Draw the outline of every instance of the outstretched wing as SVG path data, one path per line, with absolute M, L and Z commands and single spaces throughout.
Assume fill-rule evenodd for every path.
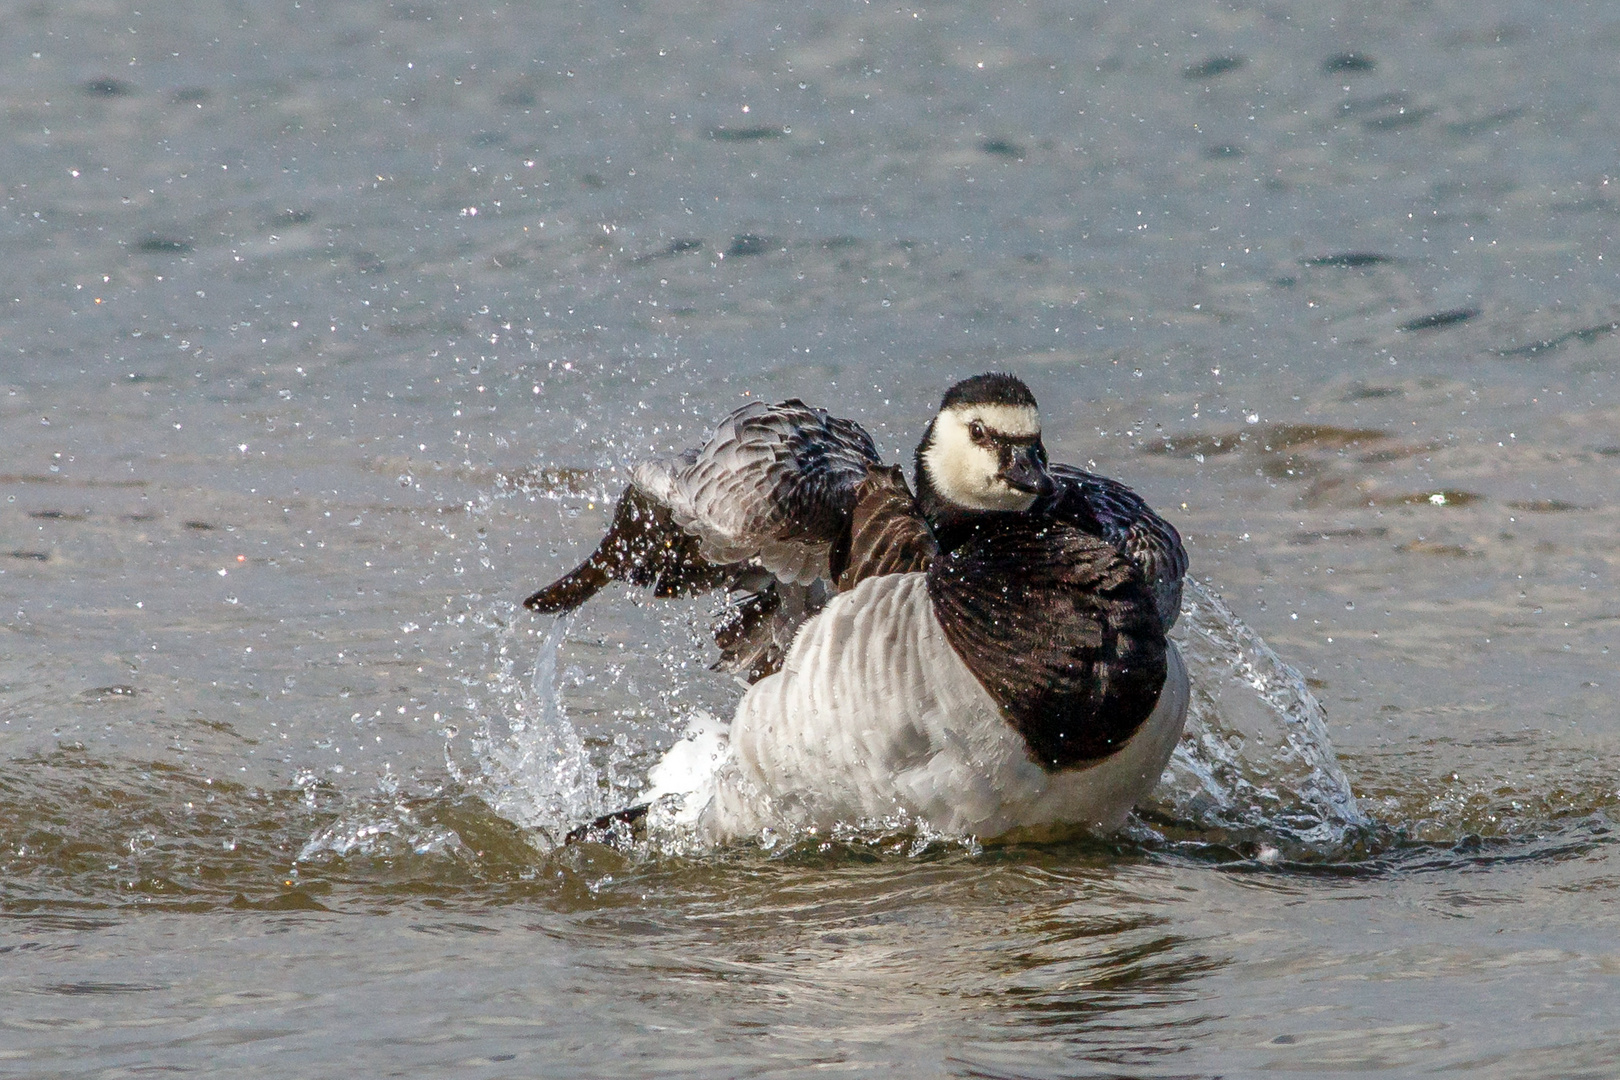
M 676 525 L 697 539 L 700 555 L 711 563 L 726 565 L 754 561 L 783 582 L 802 584 L 829 577 L 829 553 L 850 521 L 860 483 L 880 461 L 870 436 L 855 422 L 833 417 L 796 399 L 775 405 L 755 401 L 729 414 L 702 448 L 640 464 L 633 474 L 633 485 L 657 503 L 667 507 Z
M 1149 586 L 1166 630 L 1173 626 L 1179 613 L 1183 581 L 1189 562 L 1177 529 L 1153 511 L 1137 493 L 1122 483 L 1064 464 L 1051 464 L 1049 470 L 1058 490 L 1037 510 L 1101 537 L 1134 563 Z
M 837 592 L 849 591 L 866 578 L 925 570 L 939 549 L 899 466 L 872 468 L 854 490 L 852 506 L 829 553 L 828 575 L 807 585 L 787 584 L 758 569 L 745 569 L 728 587 L 737 594 L 715 623 L 714 635 L 723 657 L 714 667 L 742 675 L 749 684 L 777 671 L 799 627 Z
M 638 466 L 601 544 L 581 566 L 525 600 L 526 607 L 544 613 L 573 611 L 613 579 L 652 589 L 663 597 L 723 588 L 735 595 L 714 625 L 722 656 L 716 667 L 755 680 L 776 670 L 798 626 L 822 607 L 835 590 L 847 589 L 868 576 L 922 569 L 937 549 L 899 468 L 882 468 L 870 436 L 858 425 L 792 399 L 776 406 L 754 401 L 730 414 L 702 446 Z

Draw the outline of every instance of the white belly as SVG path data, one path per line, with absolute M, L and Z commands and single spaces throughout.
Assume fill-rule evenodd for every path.
M 1005 722 L 997 705 L 949 646 L 928 599 L 925 574 L 874 577 L 835 599 L 797 635 L 781 671 L 752 686 L 737 707 L 719 769 L 690 796 L 684 818 L 714 841 L 752 836 L 765 828 L 818 828 L 899 818 L 945 833 L 991 838 L 1017 828 L 1071 823 L 1099 831 L 1113 830 L 1156 783 L 1180 735 L 1188 701 L 1186 667 L 1172 644 L 1166 683 L 1154 712 L 1127 744 L 1109 758 L 1081 769 L 1049 774 L 1030 758 L 1022 738 Z

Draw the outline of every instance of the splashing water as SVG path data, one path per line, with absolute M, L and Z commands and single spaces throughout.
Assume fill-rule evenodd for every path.
M 469 691 L 465 706 L 474 726 L 460 760 L 457 754 L 459 732 L 453 724 L 446 727 L 445 764 L 453 782 L 502 818 L 527 830 L 536 846 L 546 849 L 560 846 L 570 829 L 603 813 L 605 801 L 613 797 L 583 738 L 565 715 L 558 686 L 558 654 L 570 619 L 556 620 L 543 635 L 531 677 L 525 682 L 518 667 L 516 637 L 509 620 L 497 611 L 473 613 L 472 624 L 481 630 L 485 655 L 494 662 L 460 678 Z M 335 819 L 313 832 L 295 858 L 301 863 L 329 856 L 464 855 L 467 849 L 454 829 L 427 819 L 444 803 L 445 789 L 403 794 L 398 778 L 390 772 L 382 776 L 374 790 L 351 800 Z M 300 777 L 307 804 L 314 810 L 314 776 Z
M 466 702 L 477 726 L 469 741 L 477 771 L 471 772 L 459 765 L 447 747 L 447 764 L 452 776 L 502 817 L 535 832 L 546 848 L 560 845 L 571 828 L 605 813 L 603 774 L 578 731 L 565 715 L 557 683 L 558 652 L 571 620 L 566 616 L 557 619 L 543 636 L 531 676 L 526 686 L 517 673 L 509 629 L 502 628 L 502 638 L 493 650 L 497 663 L 491 679 L 494 696 L 485 685 Z
M 465 846 L 456 831 L 436 823 L 423 821 L 417 808 L 408 801 L 379 792 L 337 819 L 312 833 L 294 858 L 297 863 L 312 862 L 326 855 L 345 857 L 352 855 L 388 857 L 408 852 L 418 855 L 443 855 L 466 856 Z
M 438 791 L 414 798 L 402 791 L 399 778 L 389 769 L 379 777 L 374 790 L 347 804 L 336 817 L 312 833 L 295 856 L 295 863 L 316 862 L 328 857 L 393 857 L 405 854 L 463 857 L 468 853 L 456 831 L 432 820 L 431 807 Z M 315 811 L 334 798 L 343 798 L 332 789 L 325 789 L 315 772 L 303 769 L 294 780 L 302 790 L 302 803 L 307 810 Z
M 1334 755 L 1323 709 L 1297 671 L 1283 662 L 1255 631 L 1238 619 L 1217 595 L 1189 578 L 1180 619 L 1173 634 L 1189 666 L 1193 690 L 1184 733 L 1147 810 L 1195 829 L 1237 830 L 1318 847 L 1342 844 L 1352 831 L 1369 826 Z

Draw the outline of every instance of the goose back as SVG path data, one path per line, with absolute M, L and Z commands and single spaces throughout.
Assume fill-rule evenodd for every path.
M 1053 495 L 1031 507 L 1034 514 L 1054 518 L 1105 540 L 1135 564 L 1148 584 L 1166 630 L 1172 628 L 1179 614 L 1183 580 L 1189 563 L 1179 532 L 1125 484 L 1066 464 L 1054 463 L 1048 467 L 1056 486 Z

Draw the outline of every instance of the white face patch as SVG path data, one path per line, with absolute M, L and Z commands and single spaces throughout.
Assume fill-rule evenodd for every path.
M 990 433 L 1014 439 L 1034 439 L 1042 433 L 1038 411 L 1030 406 L 983 404 L 955 406 L 942 415 L 953 415 L 959 417 L 964 425 L 969 425 L 975 420 L 981 422 Z
M 1035 502 L 1036 495 L 1012 487 L 999 477 L 1000 461 L 995 446 L 976 443 L 971 434 L 973 424 L 980 423 L 989 434 L 1024 439 L 1040 435 L 1040 421 L 1036 409 L 1025 406 L 987 404 L 954 406 L 937 415 L 931 441 L 923 456 L 923 463 L 937 492 L 945 499 L 963 507 L 982 510 L 1023 511 Z

